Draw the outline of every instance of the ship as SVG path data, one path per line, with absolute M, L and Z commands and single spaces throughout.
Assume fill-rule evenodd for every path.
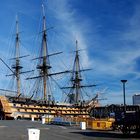
M 37 120 L 41 119 L 42 116 L 47 116 L 55 117 L 59 116 L 64 117 L 69 117 L 73 118 L 77 117 L 88 118 L 90 117 L 90 110 L 94 107 L 99 105 L 98 99 L 98 95 L 97 95 L 88 101 L 81 100 L 81 90 L 82 88 L 95 86 L 96 85 L 81 85 L 82 80 L 81 72 L 89 69 L 82 70 L 80 69 L 79 58 L 78 41 L 76 41 L 76 46 L 75 57 L 74 61 L 73 68 L 72 70 L 66 70 L 62 72 L 51 73 L 51 69 L 52 67 L 50 63 L 49 57 L 55 55 L 62 53 L 63 52 L 58 52 L 51 54 L 48 53 L 47 35 L 46 18 L 45 13 L 44 6 L 42 6 L 43 11 L 42 18 L 43 23 L 42 28 L 42 39 L 40 56 L 36 58 L 32 59 L 35 61 L 38 61 L 36 68 L 38 72 L 38 75 L 36 76 L 26 78 L 26 80 L 30 80 L 39 79 L 39 82 L 42 83 L 43 89 L 41 93 L 43 98 L 39 99 L 35 99 L 34 97 L 34 93 L 31 95 L 27 97 L 22 95 L 21 91 L 20 90 L 21 83 L 20 79 L 20 75 L 24 73 L 31 72 L 29 71 L 22 71 L 22 67 L 20 63 L 21 59 L 27 56 L 28 55 L 22 56 L 20 54 L 20 46 L 19 39 L 20 41 L 19 30 L 19 26 L 18 17 L 16 20 L 16 26 L 15 49 L 15 58 L 11 58 L 14 60 L 14 65 L 11 67 L 8 66 L 3 59 L 0 58 L 0 59 L 12 73 L 7 76 L 14 76 L 16 79 L 17 91 L 13 91 L 16 95 L 13 96 L 8 94 L 2 95 L 0 95 L 0 118 L 3 119 L 31 119 L 33 118 Z M 66 98 L 65 103 L 56 103 L 53 98 L 50 91 L 49 82 L 50 77 L 60 74 L 64 74 L 66 73 L 71 73 L 71 77 L 70 82 L 71 82 L 71 86 L 65 87 L 61 87 L 62 90 L 68 89 L 69 91 Z M 9 92 L 9 90 L 4 90 L 5 93 Z

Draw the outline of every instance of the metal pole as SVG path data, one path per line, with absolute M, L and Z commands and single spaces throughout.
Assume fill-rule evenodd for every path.
M 125 82 L 126 84 L 127 80 L 121 80 L 121 81 L 123 84 L 123 93 L 124 105 L 124 113 L 126 113 L 126 104 L 125 91 Z

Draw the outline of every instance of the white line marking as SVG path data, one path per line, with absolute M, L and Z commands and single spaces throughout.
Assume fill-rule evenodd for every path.
M 67 128 L 63 126 L 58 126 L 63 129 L 67 129 Z

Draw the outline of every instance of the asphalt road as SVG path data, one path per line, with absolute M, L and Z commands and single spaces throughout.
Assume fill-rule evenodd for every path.
M 140 138 L 137 138 L 134 134 L 129 136 L 130 137 L 125 137 L 119 132 L 107 131 L 103 131 L 85 130 L 80 130 L 80 128 L 78 127 L 69 126 L 65 126 L 51 125 L 41 124 L 41 122 L 35 122 L 27 121 L 19 120 L 21 121 L 9 120 L 1 120 L 0 123 L 0 140 L 28 140 L 28 129 L 31 128 L 35 128 L 40 129 L 40 140 L 121 140 L 123 139 L 136 140 L 140 139 Z

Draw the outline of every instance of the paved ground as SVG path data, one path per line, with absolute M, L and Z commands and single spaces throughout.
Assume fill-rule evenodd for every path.
M 28 140 L 28 128 L 36 128 L 40 129 L 40 140 L 120 140 L 125 139 L 136 140 L 140 139 L 140 138 L 134 138 L 134 135 L 132 135 L 127 138 L 125 137 L 119 132 L 107 131 L 109 132 L 103 131 L 84 130 L 81 130 L 77 127 L 64 126 L 52 125 L 44 125 L 39 122 L 23 121 L 13 121 L 15 120 L 9 121 L 5 120 L 1 120 L 0 123 L 0 140 Z

